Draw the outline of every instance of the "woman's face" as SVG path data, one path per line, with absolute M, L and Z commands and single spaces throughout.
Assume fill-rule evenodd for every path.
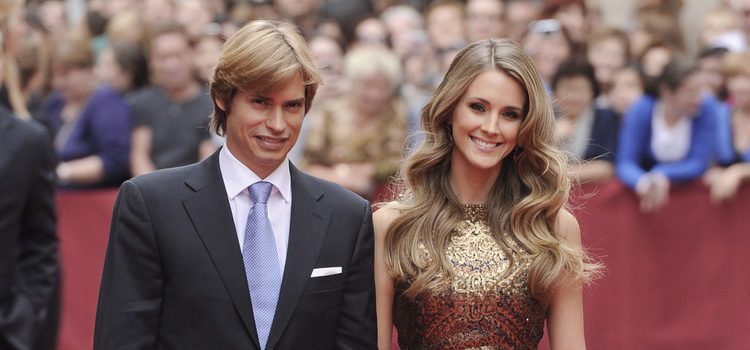
M 625 64 L 628 53 L 625 50 L 625 46 L 616 38 L 611 37 L 594 44 L 589 47 L 587 55 L 589 60 L 594 67 L 597 81 L 601 84 L 610 85 L 614 71 L 620 68 Z
M 96 79 L 94 75 L 92 67 L 70 67 L 60 64 L 54 64 L 52 67 L 52 85 L 55 90 L 59 92 L 66 101 L 79 101 L 86 98 L 91 91 L 91 82 Z
M 470 85 L 457 104 L 450 121 L 452 135 L 454 146 L 452 154 L 452 171 L 454 175 L 461 176 L 476 174 L 495 176 L 499 174 L 503 159 L 516 148 L 518 132 L 523 116 L 523 109 L 526 98 L 526 92 L 519 83 L 507 74 L 498 70 L 488 70 L 478 75 Z
M 681 85 L 671 92 L 668 88 L 662 88 L 660 94 L 663 98 L 663 102 L 669 104 L 682 117 L 689 117 L 696 114 L 702 97 L 701 75 L 696 72 L 685 78 Z
M 644 92 L 644 88 L 638 73 L 636 70 L 628 68 L 618 71 L 613 75 L 612 86 L 608 96 L 610 102 L 617 113 L 624 114 L 629 108 Z

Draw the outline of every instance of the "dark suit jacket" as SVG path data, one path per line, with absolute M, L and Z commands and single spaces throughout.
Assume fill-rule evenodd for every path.
M 46 132 L 41 126 L 15 118 L 6 108 L 0 106 L 0 348 L 23 349 L 35 349 L 34 342 L 45 319 L 50 298 L 54 290 L 58 271 L 56 226 L 54 207 L 54 190 L 55 186 L 54 169 L 55 162 L 54 151 Z
M 121 188 L 114 210 L 97 311 L 94 349 L 255 349 L 259 348 L 240 248 L 216 154 L 197 164 L 159 171 L 125 182 Z M 266 349 L 376 349 L 376 342 L 371 209 L 367 201 L 338 186 L 306 175 L 291 166 L 292 204 L 288 251 L 276 313 Z M 311 278 L 313 268 L 341 266 L 343 274 Z

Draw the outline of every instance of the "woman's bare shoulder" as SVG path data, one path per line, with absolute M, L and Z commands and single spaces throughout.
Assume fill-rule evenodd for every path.
M 557 215 L 556 226 L 557 233 L 561 238 L 564 241 L 574 245 L 580 245 L 581 240 L 580 233 L 580 228 L 578 222 L 576 218 L 571 212 L 566 209 L 561 209 Z

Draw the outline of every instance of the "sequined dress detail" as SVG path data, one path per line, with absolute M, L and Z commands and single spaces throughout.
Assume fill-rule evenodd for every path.
M 446 290 L 423 292 L 413 300 L 403 295 L 408 283 L 397 283 L 393 309 L 394 323 L 397 329 L 399 346 L 402 350 L 501 349 L 536 349 L 543 335 L 545 311 L 531 295 L 528 284 L 529 259 L 512 252 L 515 263 L 511 266 L 509 257 L 491 235 L 483 205 L 464 205 L 464 218 L 451 235 L 446 254 L 455 276 Z M 521 251 L 511 238 L 506 236 L 513 247 L 513 251 Z

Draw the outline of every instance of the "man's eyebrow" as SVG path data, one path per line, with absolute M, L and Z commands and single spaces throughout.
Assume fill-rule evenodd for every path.
M 304 103 L 305 99 L 304 97 L 303 97 L 295 99 L 286 101 L 285 102 L 286 105 L 299 103 L 300 104 Z

